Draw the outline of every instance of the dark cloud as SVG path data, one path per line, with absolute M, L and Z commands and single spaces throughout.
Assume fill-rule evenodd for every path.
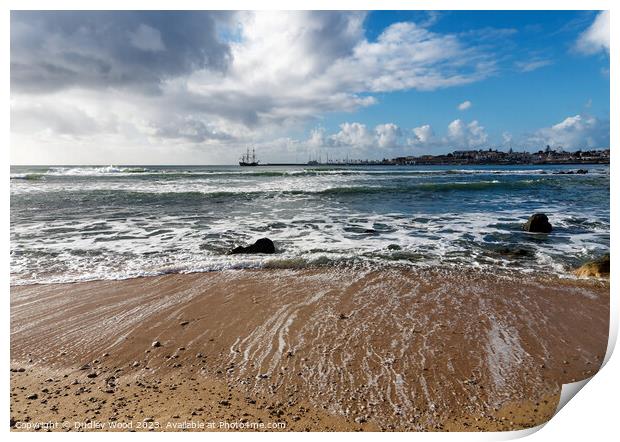
M 11 91 L 37 93 L 53 91 L 69 87 L 79 87 L 95 89 L 130 86 L 149 92 L 158 92 L 160 81 L 200 69 L 207 69 L 221 72 L 226 70 L 231 60 L 230 47 L 219 40 L 216 22 L 220 24 L 228 22 L 229 14 L 222 12 L 186 11 L 12 11 L 11 16 Z

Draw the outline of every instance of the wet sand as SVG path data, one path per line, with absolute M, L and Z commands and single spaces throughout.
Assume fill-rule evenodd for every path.
M 606 352 L 609 314 L 609 282 L 457 271 L 388 269 L 378 270 L 331 268 L 306 270 L 244 270 L 67 284 L 19 286 L 11 287 L 11 424 L 13 430 L 32 430 L 36 423 L 51 422 L 50 430 L 192 430 L 268 430 L 322 431 L 329 430 L 467 431 L 520 429 L 546 422 L 555 410 L 562 384 L 590 377 L 598 370 Z

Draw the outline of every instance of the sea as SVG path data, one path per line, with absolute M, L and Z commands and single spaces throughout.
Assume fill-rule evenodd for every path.
M 570 277 L 570 269 L 610 251 L 610 171 L 608 165 L 421 166 L 324 166 L 12 166 L 10 173 L 10 257 L 11 284 L 54 283 L 127 278 L 152 275 L 252 268 L 300 268 L 318 266 L 382 266 L 475 268 L 495 271 L 549 273 Z M 229 255 L 234 246 L 249 244 L 264 236 L 273 240 L 277 249 L 274 255 Z M 530 215 L 539 212 L 545 213 L 553 226 L 552 234 L 532 234 L 521 230 Z M 587 174 L 576 174 L 577 169 L 587 169 Z

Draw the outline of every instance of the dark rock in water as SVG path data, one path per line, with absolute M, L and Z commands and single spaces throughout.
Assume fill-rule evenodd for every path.
M 597 260 L 587 263 L 576 269 L 574 272 L 577 276 L 582 277 L 609 277 L 610 271 L 610 255 L 606 254 Z
M 529 217 L 528 221 L 523 225 L 523 230 L 530 232 L 537 233 L 550 233 L 552 230 L 552 226 L 549 222 L 548 218 L 545 214 L 541 213 L 537 213 Z
M 518 247 L 501 247 L 496 250 L 497 253 L 501 255 L 510 257 L 515 258 L 529 258 L 534 256 L 535 252 L 529 249 L 522 248 Z
M 230 253 L 233 254 L 256 254 L 258 253 L 271 254 L 275 253 L 275 248 L 274 244 L 270 239 L 266 238 L 261 238 L 253 244 L 249 246 L 239 246 L 233 249 Z
M 402 249 L 401 248 L 399 245 L 395 244 L 389 244 L 387 247 L 388 250 L 393 250 L 397 251 Z
M 570 174 L 568 175 L 577 174 L 587 174 L 589 170 L 585 169 L 579 169 L 575 171 L 574 170 L 564 171 L 560 171 L 554 173 L 556 174 Z

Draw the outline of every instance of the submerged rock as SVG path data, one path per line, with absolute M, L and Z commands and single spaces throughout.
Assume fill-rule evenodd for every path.
M 535 252 L 529 249 L 517 247 L 501 247 L 496 250 L 497 254 L 504 256 L 515 258 L 530 258 L 535 256 Z
M 275 247 L 273 241 L 268 238 L 261 238 L 253 244 L 249 246 L 239 246 L 233 249 L 230 253 L 233 254 L 256 254 L 258 253 L 271 254 L 275 253 Z
M 597 260 L 587 263 L 576 269 L 574 272 L 577 276 L 582 277 L 609 277 L 610 271 L 610 255 L 606 254 Z
M 579 170 L 559 171 L 554 173 L 557 174 L 563 174 L 561 175 L 568 174 L 570 175 L 575 174 L 587 174 L 589 170 L 585 169 L 577 169 Z
M 545 214 L 541 213 L 537 213 L 530 216 L 527 222 L 523 226 L 523 230 L 534 233 L 550 233 L 552 230 L 552 226 L 549 222 L 548 218 Z

